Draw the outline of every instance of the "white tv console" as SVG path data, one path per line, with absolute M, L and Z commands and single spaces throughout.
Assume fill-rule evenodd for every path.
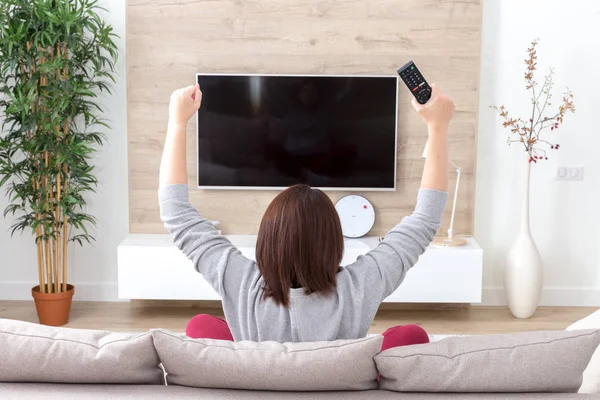
M 118 246 L 118 291 L 120 299 L 193 300 L 221 300 L 218 295 L 200 274 L 196 272 L 191 263 L 174 245 L 169 234 L 131 234 Z M 400 288 L 387 298 L 384 302 L 417 303 L 480 303 L 482 292 L 482 250 L 472 237 L 468 237 L 466 246 L 445 248 L 430 246 L 420 258 L 418 262 L 408 273 Z M 346 265 L 354 261 L 360 255 L 366 253 L 379 243 L 379 237 L 370 236 L 359 239 L 346 239 L 342 265 Z M 256 239 L 256 235 L 225 235 L 247 258 L 254 259 Z

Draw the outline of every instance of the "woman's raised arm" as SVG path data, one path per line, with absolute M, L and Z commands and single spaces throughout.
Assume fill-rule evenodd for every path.
M 160 187 L 159 191 L 160 215 L 165 226 L 172 235 L 174 244 L 192 261 L 194 266 L 223 298 L 229 294 L 238 295 L 240 287 L 249 285 L 248 281 L 255 279 L 256 271 L 252 262 L 245 258 L 238 249 L 233 246 L 231 242 L 219 234 L 210 221 L 200 215 L 190 202 L 187 181 L 186 152 L 186 124 L 199 108 L 202 97 L 199 86 L 197 85 L 177 90 L 172 94 L 170 102 L 168 130 L 160 168 Z M 229 272 L 229 278 L 224 278 Z
M 186 125 L 190 118 L 196 113 L 200 106 L 202 98 L 202 93 L 198 84 L 180 89 L 173 92 L 170 99 L 168 128 L 160 168 L 159 186 L 162 188 L 170 184 L 187 184 L 186 145 Z

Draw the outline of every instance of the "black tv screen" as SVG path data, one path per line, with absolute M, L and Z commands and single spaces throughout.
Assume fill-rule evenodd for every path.
M 397 76 L 323 76 L 277 75 L 227 75 L 197 74 L 197 80 L 203 93 L 202 104 L 197 116 L 198 187 L 203 188 L 233 188 L 280 189 L 300 182 L 324 189 L 341 190 L 395 190 L 396 168 L 397 96 L 398 85 Z

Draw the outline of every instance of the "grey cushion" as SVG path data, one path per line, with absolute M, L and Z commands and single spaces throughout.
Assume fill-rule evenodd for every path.
M 374 357 L 381 375 L 380 389 L 410 392 L 576 392 L 581 384 L 583 372 L 600 341 L 600 331 L 594 330 L 572 332 L 558 331 L 546 331 L 497 335 L 448 338 L 434 343 L 388 349 Z
M 50 327 L 41 325 L 12 320 L 0 319 L 0 382 L 92 383 L 160 384 L 164 382 L 162 370 L 158 367 L 159 361 L 150 333 L 138 334 L 121 334 L 99 331 Z
M 153 334 L 154 342 L 162 363 L 167 373 L 167 384 L 211 388 L 250 389 L 255 390 L 296 391 L 364 390 L 377 388 L 377 372 L 373 358 L 380 350 L 383 336 L 368 337 L 356 340 L 344 340 L 329 342 L 290 343 L 262 342 L 234 342 L 205 339 L 191 339 L 163 330 L 154 330 Z
M 57 384 L 0 384 L 0 400 L 63 400 L 67 399 L 88 400 L 123 399 L 148 400 L 163 400 L 167 399 L 188 400 L 305 400 L 458 400 L 578 400 L 597 399 L 597 396 L 589 395 L 544 393 L 540 394 L 441 394 L 403 393 L 380 390 L 367 391 L 339 392 L 277 392 L 242 390 L 193 388 L 180 386 L 116 385 L 79 385 Z

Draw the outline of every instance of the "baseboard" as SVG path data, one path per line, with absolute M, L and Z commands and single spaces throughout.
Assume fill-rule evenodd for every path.
M 600 307 L 600 288 L 563 288 L 551 287 L 543 289 L 540 302 L 540 306 L 557 307 L 565 306 L 566 307 Z M 489 306 L 503 306 L 507 304 L 504 289 L 496 287 L 483 287 L 482 302 L 480 305 Z
M 120 301 L 118 297 L 118 286 L 117 282 L 103 283 L 92 283 L 74 282 L 75 289 L 74 300 L 77 301 Z M 31 288 L 37 284 L 33 282 L 6 282 L 0 282 L 0 300 L 31 300 Z

